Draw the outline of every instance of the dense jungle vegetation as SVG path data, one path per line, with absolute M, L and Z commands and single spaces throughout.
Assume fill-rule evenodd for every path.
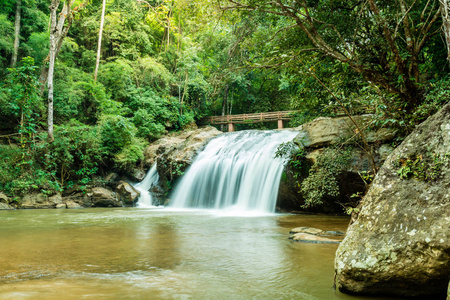
M 447 42 L 447 1 L 429 0 L 352 0 L 276 1 L 254 0 L 65 0 L 0 0 L 0 190 L 10 195 L 17 195 L 32 190 L 51 193 L 69 188 L 76 184 L 82 187 L 101 184 L 99 175 L 109 170 L 126 173 L 140 166 L 145 146 L 167 132 L 180 130 L 204 116 L 286 110 L 299 110 L 291 125 L 299 125 L 316 117 L 333 115 L 334 109 L 342 105 L 349 109 L 369 107 L 376 111 L 376 126 L 396 126 L 404 135 L 448 102 L 450 96 Z M 247 124 L 247 128 L 272 126 Z

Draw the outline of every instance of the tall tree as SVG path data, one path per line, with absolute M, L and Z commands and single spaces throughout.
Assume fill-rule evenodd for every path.
M 51 43 L 53 38 L 54 46 L 53 53 L 56 59 L 57 54 L 58 55 L 63 43 L 64 39 L 67 35 L 73 21 L 74 16 L 71 7 L 74 1 L 75 0 L 64 0 L 64 4 L 59 16 L 58 20 L 56 19 L 57 11 L 61 1 L 59 0 L 52 0 L 50 7 L 50 41 Z M 44 60 L 42 67 L 40 76 L 39 81 L 41 85 L 41 95 L 44 91 L 45 87 L 45 83 L 48 83 L 51 56 L 50 55 L 52 46 L 50 43 L 50 49 L 49 54 Z M 85 4 L 84 2 L 73 10 L 78 10 L 82 8 Z M 55 4 L 57 6 L 54 8 Z
M 14 42 L 13 52 L 11 58 L 11 67 L 13 67 L 16 65 L 20 40 L 20 28 L 21 12 L 22 0 L 17 0 L 16 6 L 15 21 Z
M 372 0 L 361 1 L 357 0 L 326 0 L 316 1 L 298 0 L 294 1 L 282 0 L 269 1 L 259 0 L 226 0 L 222 5 L 222 10 L 233 10 L 238 9 L 253 14 L 261 14 L 274 19 L 283 20 L 286 25 L 274 34 L 281 36 L 285 32 L 289 32 L 291 40 L 297 39 L 288 49 L 277 47 L 277 54 L 271 57 L 272 61 L 277 59 L 285 61 L 280 63 L 299 62 L 299 58 L 306 52 L 320 54 L 344 65 L 361 75 L 369 82 L 401 99 L 402 107 L 406 112 L 412 112 L 423 98 L 423 83 L 425 78 L 420 76 L 421 68 L 427 43 L 440 30 L 440 9 L 438 0 L 417 1 L 401 0 L 396 1 Z M 283 43 L 281 39 L 277 41 Z
M 48 89 L 48 140 L 50 143 L 54 141 L 53 126 L 53 81 L 55 61 L 63 40 L 66 35 L 72 19 L 72 17 L 69 18 L 69 22 L 68 26 L 64 26 L 65 21 L 67 16 L 71 16 L 71 6 L 74 0 L 65 0 L 59 19 L 57 21 L 57 11 L 60 4 L 60 0 L 52 0 L 50 7 L 50 48 L 48 58 L 49 56 L 48 75 L 47 83 Z
M 99 34 L 98 43 L 97 55 L 96 62 L 95 70 L 94 75 L 94 79 L 96 82 L 97 78 L 98 70 L 100 61 L 101 53 L 101 47 L 102 37 L 104 22 L 105 12 L 106 4 L 106 0 L 103 0 L 102 6 L 102 10 L 101 17 Z
M 447 59 L 450 63 L 450 14 L 449 16 L 450 10 L 450 1 L 448 0 L 440 0 L 440 4 L 442 17 L 443 21 L 443 33 L 444 31 L 445 40 L 447 48 Z

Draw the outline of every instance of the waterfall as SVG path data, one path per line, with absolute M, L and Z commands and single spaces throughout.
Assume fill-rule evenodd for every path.
M 134 185 L 134 188 L 138 190 L 140 192 L 140 196 L 138 202 L 137 201 L 138 207 L 154 207 L 152 197 L 149 191 L 151 187 L 157 183 L 159 179 L 159 176 L 157 170 L 157 165 L 158 164 L 154 163 L 143 180 L 140 182 Z
M 283 130 L 285 131 L 245 131 L 225 133 L 211 140 L 199 154 L 183 176 L 172 195 L 170 206 L 176 208 L 203 208 L 232 210 L 238 212 L 274 213 L 275 209 L 280 179 L 283 169 L 283 161 L 279 158 L 274 158 L 277 148 L 281 143 L 290 141 L 296 136 L 297 132 Z

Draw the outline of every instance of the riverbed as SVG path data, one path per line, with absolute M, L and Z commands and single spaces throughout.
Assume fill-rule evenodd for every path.
M 197 299 L 373 299 L 381 299 L 348 296 L 333 290 L 334 256 L 338 244 L 310 244 L 294 242 L 288 239 L 290 229 L 301 226 L 315 227 L 320 229 L 345 231 L 350 218 L 310 215 L 277 214 L 257 215 L 237 215 L 230 213 L 196 210 L 172 210 L 161 208 L 109 208 L 105 209 L 51 210 L 28 210 L 0 211 L 0 299 Z

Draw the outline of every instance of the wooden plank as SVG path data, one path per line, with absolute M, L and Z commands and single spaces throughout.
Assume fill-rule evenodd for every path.
M 203 118 L 202 121 L 203 123 L 218 124 L 227 124 L 233 123 L 240 124 L 258 122 L 268 122 L 280 120 L 290 120 L 293 113 L 298 111 L 279 111 L 277 112 L 272 112 L 245 114 L 232 115 L 220 116 L 211 116 Z M 367 113 L 374 112 L 374 109 L 369 107 L 364 106 L 362 107 L 358 107 L 349 111 L 353 114 L 360 113 Z M 337 116 L 341 116 L 346 115 L 345 111 L 341 108 L 336 108 L 332 110 Z

